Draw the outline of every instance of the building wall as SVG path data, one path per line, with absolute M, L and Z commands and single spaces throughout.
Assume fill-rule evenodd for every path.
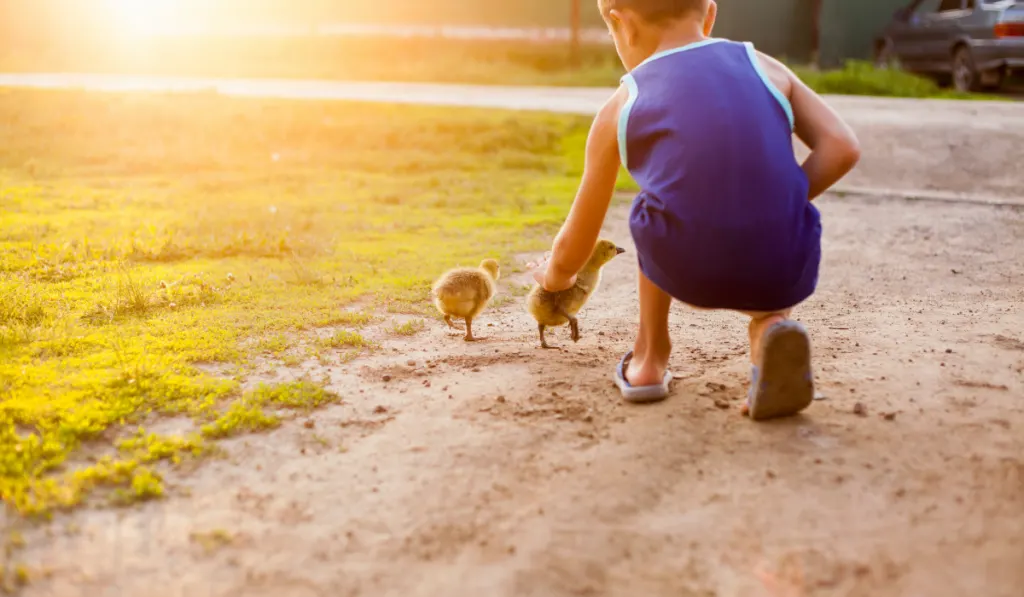
M 898 9 L 909 4 L 911 0 L 823 0 L 821 23 L 821 66 L 826 67 L 835 67 L 850 59 L 870 59 L 873 55 L 873 44 L 875 37 Z
M 718 0 L 719 16 L 716 35 L 733 39 L 753 42 L 763 51 L 796 63 L 807 62 L 811 59 L 812 39 L 813 0 Z M 850 59 L 870 59 L 873 54 L 873 39 L 898 8 L 908 5 L 911 0 L 822 0 L 820 29 L 821 63 L 823 67 L 835 67 Z M 594 0 L 583 0 L 586 24 L 601 24 Z M 568 4 L 569 0 L 549 0 L 554 3 Z
M 719 0 L 719 15 L 714 35 L 741 41 L 751 41 L 762 51 L 791 62 L 807 62 L 811 59 L 812 43 L 812 0 Z
M 808 62 L 811 52 L 811 0 L 718 0 L 719 14 L 714 35 L 740 41 L 752 41 L 761 51 L 795 62 Z M 597 7 L 597 0 L 583 0 L 584 26 L 603 26 Z M 561 3 L 568 7 L 571 0 L 547 0 L 554 4 Z

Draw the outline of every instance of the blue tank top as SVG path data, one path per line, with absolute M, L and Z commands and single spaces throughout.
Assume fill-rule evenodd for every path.
M 767 311 L 791 307 L 811 296 L 817 283 L 821 234 L 820 214 L 808 198 L 808 179 L 795 158 L 793 147 L 793 113 L 789 101 L 768 79 L 752 46 L 720 39 L 710 39 L 653 56 L 622 79 L 630 95 L 620 114 L 619 137 L 621 160 L 641 189 L 630 213 L 630 225 L 644 274 L 673 297 L 699 307 Z

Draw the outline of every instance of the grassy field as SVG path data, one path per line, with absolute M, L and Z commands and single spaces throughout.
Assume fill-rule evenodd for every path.
M 276 387 L 250 387 L 243 382 L 260 368 L 294 366 L 311 360 L 337 364 L 375 347 L 359 330 L 378 321 L 393 335 L 415 335 L 425 323 L 387 324 L 388 313 L 402 312 L 432 319 L 427 300 L 429 281 L 447 267 L 544 247 L 565 213 L 577 183 L 587 120 L 579 118 L 354 104 L 222 99 L 214 96 L 164 96 L 0 91 L 0 494 L 8 505 L 25 516 L 40 516 L 93 498 L 123 503 L 160 497 L 166 491 L 159 471 L 216 453 L 217 440 L 273 427 L 290 414 L 345 399 L 325 391 L 316 378 Z M 192 419 L 200 431 L 189 436 L 150 431 L 175 418 Z M 217 364 L 227 376 L 208 375 L 202 364 Z
M 201 41 L 177 38 L 137 40 L 124 47 L 102 43 L 18 52 L 0 52 L 0 71 L 61 71 L 203 76 L 304 78 L 523 85 L 590 86 L 616 86 L 624 72 L 611 46 L 590 43 L 582 48 L 579 64 L 572 64 L 566 44 L 463 40 L 350 38 L 308 38 L 267 38 L 256 41 L 223 38 Z M 794 65 L 796 72 L 815 89 L 824 93 L 926 98 L 931 97 L 970 99 L 984 96 L 959 94 L 940 88 L 934 81 L 893 70 L 879 70 L 864 62 L 851 62 L 844 69 L 821 72 Z

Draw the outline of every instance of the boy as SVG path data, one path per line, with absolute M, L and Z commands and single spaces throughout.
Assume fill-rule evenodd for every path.
M 599 6 L 627 72 L 621 87 L 597 115 L 588 138 L 585 169 L 577 197 L 555 242 L 546 269 L 535 276 L 549 292 L 570 288 L 596 242 L 613 195 L 620 162 L 642 188 L 630 211 L 630 226 L 639 260 L 640 326 L 634 349 L 623 357 L 615 379 L 626 401 L 649 402 L 667 398 L 671 376 L 667 370 L 671 349 L 667 322 L 672 298 L 697 308 L 734 310 L 750 317 L 752 381 L 745 411 L 754 421 L 792 415 L 807 408 L 813 400 L 809 337 L 803 326 L 789 319 L 793 308 L 814 294 L 818 276 L 821 234 L 820 214 L 811 202 L 845 176 L 859 160 L 859 145 L 852 131 L 830 107 L 781 63 L 754 50 L 752 46 L 710 37 L 718 8 L 713 0 L 599 0 Z M 793 155 L 793 132 L 812 150 L 801 166 Z

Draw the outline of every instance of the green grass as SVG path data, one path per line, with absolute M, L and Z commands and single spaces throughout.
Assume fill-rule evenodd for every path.
M 390 328 L 390 332 L 398 336 L 404 336 L 408 337 L 415 336 L 426 328 L 426 322 L 421 319 L 415 319 L 402 324 L 398 324 L 394 325 Z
M 327 337 L 320 340 L 320 346 L 324 348 L 331 348 L 335 349 L 348 348 L 361 348 L 371 345 L 366 339 L 358 333 L 347 330 L 340 330 Z
M 895 69 L 880 69 L 868 62 L 850 61 L 842 69 L 819 71 L 805 68 L 795 67 L 794 72 L 815 91 L 825 94 L 857 95 L 914 98 L 976 99 L 994 99 L 980 94 L 965 94 L 940 87 L 934 80 L 914 75 Z
M 209 95 L 124 95 L 0 90 L 0 397 L 0 493 L 8 507 L 24 515 L 45 515 L 106 495 L 119 504 L 162 497 L 169 491 L 163 480 L 172 466 L 209 455 L 224 438 L 275 428 L 294 411 L 306 411 L 342 400 L 311 381 L 243 391 L 244 373 L 260 367 L 267 355 L 292 358 L 296 348 L 313 346 L 329 327 L 332 344 L 348 348 L 341 360 L 358 357 L 359 328 L 397 312 L 432 312 L 428 299 L 431 280 L 446 268 L 543 248 L 566 213 L 580 174 L 587 118 L 355 104 L 227 99 Z M 190 419 L 195 431 L 179 435 L 154 433 L 155 423 L 169 417 Z M 236 377 L 225 379 L 205 373 L 208 364 L 221 364 Z
M 587 44 L 582 48 L 579 65 L 572 65 L 566 44 L 442 39 L 338 38 L 297 37 L 252 40 L 236 39 L 153 39 L 136 41 L 131 51 L 102 44 L 70 45 L 63 48 L 45 48 L 31 52 L 0 54 L 0 71 L 70 71 L 205 76 L 308 78 L 391 81 L 436 82 L 514 85 L 617 86 L 624 70 L 609 45 Z M 852 61 L 841 69 L 820 72 L 795 66 L 797 72 L 813 89 L 823 93 L 925 98 L 982 99 L 984 95 L 960 94 L 941 88 L 931 80 L 895 70 L 877 69 L 865 62 Z

